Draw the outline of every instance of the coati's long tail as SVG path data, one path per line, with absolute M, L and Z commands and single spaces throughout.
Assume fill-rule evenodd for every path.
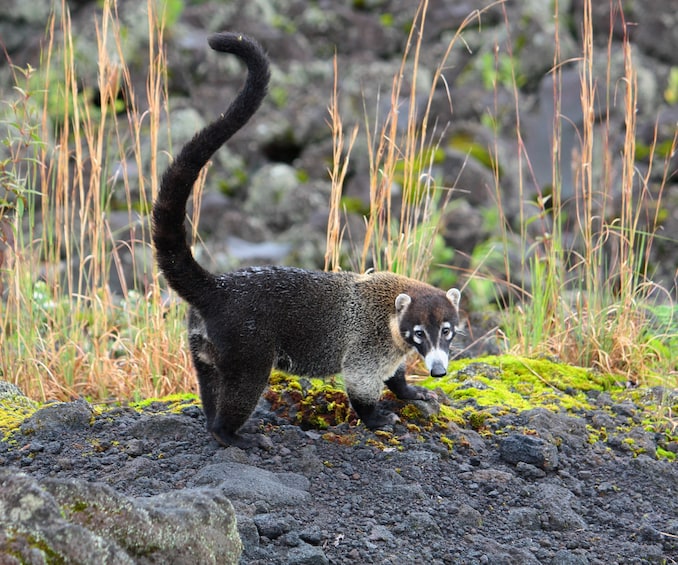
M 214 289 L 214 276 L 199 265 L 195 260 L 188 245 L 185 226 L 186 204 L 194 184 L 201 170 L 216 151 L 249 120 L 259 107 L 266 93 L 270 76 L 268 59 L 261 46 L 253 39 L 234 33 L 219 33 L 211 36 L 207 42 L 215 50 L 236 55 L 247 65 L 248 71 L 246 82 L 224 114 L 196 134 L 182 149 L 162 177 L 158 196 L 153 205 L 152 218 L 152 235 L 158 264 L 169 284 L 189 304 L 200 307 L 204 297 L 210 294 L 204 291 Z

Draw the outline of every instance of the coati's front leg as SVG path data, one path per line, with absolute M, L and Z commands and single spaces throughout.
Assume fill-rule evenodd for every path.
M 380 407 L 379 402 L 383 388 L 383 382 L 379 377 L 379 370 L 374 367 L 369 368 L 363 367 L 359 363 L 354 367 L 344 366 L 343 374 L 347 392 L 351 405 L 364 425 L 371 429 L 392 425 L 399 421 L 399 417 L 394 413 Z
M 410 385 L 406 382 L 404 366 L 400 366 L 392 377 L 386 381 L 386 384 L 391 391 L 401 400 L 417 400 L 428 401 L 437 400 L 438 398 L 434 392 L 419 386 Z
M 355 411 L 365 426 L 370 429 L 377 429 L 386 426 L 392 425 L 401 420 L 394 412 L 388 411 L 380 407 L 377 402 L 365 401 L 361 399 L 354 398 L 349 394 L 350 402 Z

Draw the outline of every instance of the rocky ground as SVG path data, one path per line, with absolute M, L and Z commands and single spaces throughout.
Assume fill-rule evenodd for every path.
M 136 507 L 151 516 L 145 529 L 178 513 L 184 528 L 201 539 L 202 552 L 185 554 L 190 542 L 163 555 L 158 543 L 143 552 L 129 540 L 137 537 L 130 522 L 122 534 L 102 519 L 79 520 L 92 535 L 87 543 L 106 548 L 109 563 L 224 563 L 227 550 L 220 524 L 232 501 L 244 549 L 239 563 L 248 564 L 441 564 L 445 563 L 552 564 L 676 563 L 678 559 L 678 465 L 665 455 L 678 447 L 662 434 L 649 431 L 646 408 L 672 392 L 658 387 L 622 400 L 600 390 L 587 393 L 592 407 L 577 414 L 537 408 L 525 411 L 490 409 L 490 418 L 456 422 L 442 419 L 435 424 L 389 399 L 403 419 L 391 430 L 371 432 L 352 419 L 327 429 L 299 427 L 292 405 L 266 396 L 245 429 L 248 445 L 222 449 L 205 433 L 203 413 L 193 397 L 129 406 L 93 407 L 82 401 L 49 405 L 34 413 L 0 444 L 0 507 L 6 511 L 0 521 L 1 563 L 57 563 L 37 557 L 46 546 L 27 542 L 65 531 L 64 515 L 74 523 L 97 488 L 105 489 L 94 498 L 122 498 L 127 517 Z M 24 536 L 23 561 L 16 560 L 18 532 L 30 521 L 15 508 L 26 510 L 24 491 L 61 507 L 56 526 L 49 531 L 43 509 L 36 520 L 38 533 Z M 66 562 L 79 563 L 76 549 L 65 547 Z M 56 488 L 69 478 L 67 496 Z M 177 511 L 177 499 L 190 502 Z

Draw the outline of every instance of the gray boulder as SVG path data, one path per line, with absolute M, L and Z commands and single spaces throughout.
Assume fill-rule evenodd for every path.
M 0 563 L 46 563 L 61 562 L 75 564 L 104 563 L 117 565 L 166 563 L 175 564 L 204 563 L 237 564 L 243 549 L 237 532 L 235 514 L 230 502 L 216 489 L 187 489 L 144 498 L 125 497 L 104 484 L 73 480 L 50 479 L 40 482 L 12 468 L 0 469 Z

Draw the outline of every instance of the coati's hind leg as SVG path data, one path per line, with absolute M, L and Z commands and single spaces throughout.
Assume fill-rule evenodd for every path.
M 267 384 L 273 361 L 273 355 L 253 355 L 248 359 L 234 358 L 223 354 L 226 347 L 222 343 L 221 355 L 214 344 L 207 336 L 205 325 L 202 318 L 192 309 L 189 315 L 189 340 L 191 352 L 199 383 L 200 394 L 207 423 L 207 429 L 218 442 L 226 446 L 238 442 L 240 438 L 237 433 L 253 412 L 261 395 Z
M 385 410 L 379 406 L 377 402 L 368 401 L 353 397 L 349 393 L 350 403 L 365 426 L 370 429 L 376 429 L 394 424 L 401 419 L 393 412 Z
M 216 352 L 214 346 L 206 336 L 206 330 L 202 319 L 192 308 L 189 312 L 189 344 L 194 367 L 197 375 L 201 400 L 207 423 L 207 430 L 211 429 L 216 418 L 220 392 L 219 387 L 220 379 L 215 363 Z
M 213 365 L 205 363 L 194 356 L 193 362 L 198 378 L 200 395 L 204 414 L 205 414 L 208 431 L 211 427 L 216 417 L 216 409 L 218 401 L 219 392 L 215 385 L 219 381 L 216 369 Z
M 194 354 L 193 360 L 198 379 L 201 399 L 204 413 L 206 418 L 206 427 L 216 441 L 226 446 L 235 442 L 237 438 L 237 431 L 246 421 L 251 411 L 244 415 L 232 414 L 224 420 L 224 413 L 228 402 L 225 398 L 224 383 L 219 371 L 213 363 L 205 361 L 203 356 L 196 355 L 193 348 Z M 193 337 L 192 345 L 197 341 Z
M 256 407 L 257 403 L 267 384 L 270 371 L 270 367 L 263 371 L 255 373 L 250 371 L 240 371 L 226 375 L 220 375 L 220 384 L 214 408 L 214 416 L 210 422 L 208 419 L 208 430 L 217 442 L 225 446 L 242 443 L 243 441 L 238 431 L 250 417 Z
M 404 366 L 400 366 L 392 377 L 386 381 L 386 384 L 391 391 L 400 399 L 405 400 L 422 400 L 424 401 L 437 400 L 437 395 L 433 392 L 422 387 L 410 385 L 406 382 L 405 375 L 405 370 Z
M 194 361 L 200 387 L 200 393 L 206 420 L 206 426 L 208 431 L 219 444 L 226 446 L 243 443 L 243 439 L 238 433 L 239 429 L 245 424 L 255 409 L 259 399 L 267 384 L 270 372 L 270 368 L 258 371 L 240 370 L 226 374 L 213 365 L 207 364 L 198 359 Z

